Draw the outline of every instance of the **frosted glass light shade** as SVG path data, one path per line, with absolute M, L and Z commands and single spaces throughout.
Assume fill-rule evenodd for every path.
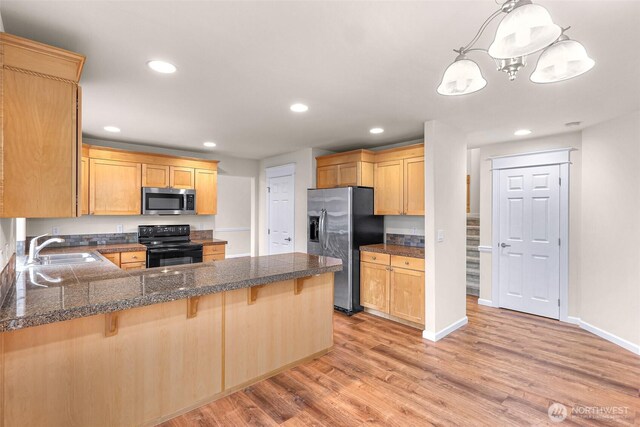
M 489 55 L 497 59 L 505 59 L 528 55 L 538 51 L 548 46 L 558 39 L 562 32 L 561 28 L 553 22 L 549 13 L 544 7 L 534 4 L 527 4 L 515 8 L 504 17 L 499 25 L 493 42 L 488 50 Z
M 465 58 L 454 61 L 445 71 L 442 81 L 436 91 L 442 95 L 449 96 L 464 95 L 478 91 L 485 87 L 487 82 L 483 77 L 477 64 L 471 60 Z
M 583 45 L 576 41 L 567 39 L 557 42 L 543 51 L 539 58 L 535 69 L 529 79 L 535 83 L 550 83 L 566 80 L 580 75 L 590 70 L 595 65 L 595 61 L 589 57 Z

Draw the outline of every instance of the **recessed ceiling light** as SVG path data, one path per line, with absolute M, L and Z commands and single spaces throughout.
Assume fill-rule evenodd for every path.
M 521 130 L 516 130 L 514 133 L 515 136 L 523 136 L 528 135 L 532 133 L 532 131 L 528 129 L 519 129 Z
M 375 127 L 373 128 L 372 128 L 368 131 L 372 134 L 380 134 L 384 132 L 384 130 L 383 128 Z
M 299 112 L 304 112 L 308 111 L 309 107 L 307 105 L 299 103 L 297 103 L 292 105 L 291 104 L 290 109 L 291 111 L 301 113 Z
M 106 131 L 114 133 L 119 133 L 121 131 L 120 128 L 119 128 L 115 126 L 105 126 L 104 129 Z
M 214 142 L 206 141 L 208 142 L 204 142 L 203 145 L 207 147 L 216 147 L 217 144 Z
M 176 66 L 168 62 L 163 61 L 159 60 L 152 60 L 146 64 L 153 70 L 160 73 L 166 74 L 170 74 L 175 73 L 177 69 Z

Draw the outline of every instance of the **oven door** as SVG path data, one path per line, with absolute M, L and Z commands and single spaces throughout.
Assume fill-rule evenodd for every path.
M 191 214 L 195 214 L 195 191 L 188 189 L 156 188 L 154 187 L 144 187 L 142 190 L 142 213 L 148 215 L 168 215 Z
M 187 248 L 165 248 L 147 249 L 147 255 L 146 268 L 169 266 L 202 262 L 203 258 L 203 253 L 202 246 L 195 246 Z

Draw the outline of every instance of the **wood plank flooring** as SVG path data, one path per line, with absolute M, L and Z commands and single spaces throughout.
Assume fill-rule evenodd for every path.
M 436 343 L 423 340 L 420 331 L 361 312 L 350 318 L 338 313 L 334 314 L 335 348 L 327 355 L 258 383 L 241 391 L 166 422 L 165 427 L 196 426 L 354 426 L 366 424 L 392 426 L 451 425 L 483 426 L 522 425 L 553 425 L 547 413 L 549 405 L 557 401 L 567 406 L 570 416 L 560 425 L 640 425 L 640 357 L 599 338 L 577 327 L 538 317 L 505 310 L 479 306 L 475 297 L 467 297 L 469 325 Z M 598 407 L 617 412 L 608 418 L 601 415 L 596 419 L 570 414 L 573 407 Z

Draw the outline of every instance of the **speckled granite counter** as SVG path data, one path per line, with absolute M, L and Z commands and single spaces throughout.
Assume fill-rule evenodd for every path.
M 0 332 L 24 328 L 181 299 L 266 284 L 324 273 L 340 271 L 342 267 L 341 261 L 333 258 L 315 256 L 302 253 L 269 256 L 236 258 L 208 263 L 192 264 L 135 271 L 123 271 L 102 257 L 102 262 L 59 266 L 41 266 L 28 268 L 18 273 L 15 287 L 10 290 L 0 310 Z M 94 251 L 103 252 L 100 248 L 90 247 Z M 121 252 L 123 246 L 117 245 Z M 18 260 L 19 266 L 24 260 Z
M 394 255 L 410 257 L 417 258 L 424 258 L 425 256 L 424 248 L 415 247 L 398 245 L 386 244 L 375 244 L 369 245 L 360 246 L 360 250 L 364 251 Z
M 119 243 L 115 244 L 88 245 L 70 246 L 49 247 L 42 250 L 41 254 L 62 253 L 73 253 L 86 251 L 91 252 L 96 251 L 103 254 L 108 253 L 130 252 L 141 251 L 146 251 L 146 246 L 138 243 Z
M 202 244 L 206 246 L 211 245 L 225 245 L 229 242 L 224 240 L 212 238 L 210 239 L 192 239 L 190 240 L 194 243 L 198 243 Z

